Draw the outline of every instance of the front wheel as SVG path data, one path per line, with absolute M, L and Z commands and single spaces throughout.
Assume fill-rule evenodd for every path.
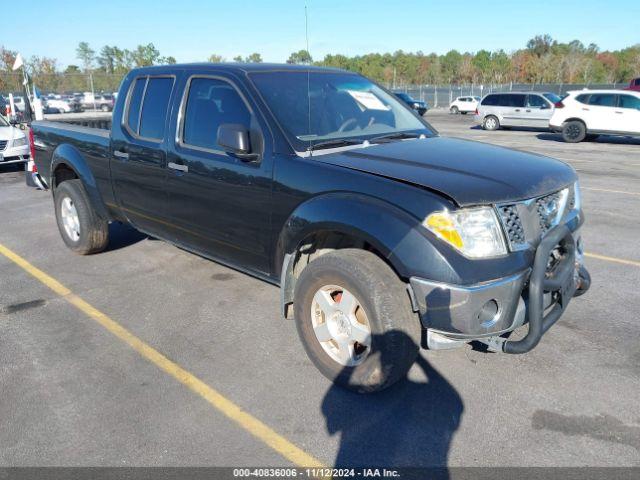
M 412 310 L 406 288 L 392 269 L 382 260 L 371 252 L 355 249 L 345 249 L 323 255 L 310 263 L 302 272 L 296 285 L 294 307 L 297 330 L 308 356 L 324 376 L 344 387 L 361 392 L 374 392 L 388 387 L 405 376 L 417 356 L 421 333 L 420 321 Z
M 450 108 L 450 112 L 454 115 L 459 113 L 459 108 L 456 106 L 454 106 Z
M 85 255 L 102 251 L 106 248 L 108 241 L 108 223 L 97 215 L 92 206 L 88 196 L 80 180 L 74 179 L 63 182 L 56 188 L 54 198 L 55 210 L 57 223 L 61 236 L 67 247 L 79 254 Z

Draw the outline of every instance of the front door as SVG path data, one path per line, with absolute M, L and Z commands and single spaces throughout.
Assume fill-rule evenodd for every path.
M 640 134 L 640 97 L 627 94 L 620 94 L 618 100 L 618 108 L 615 109 L 616 119 L 616 131 L 627 133 L 638 135 Z
M 147 233 L 163 236 L 166 220 L 166 204 L 167 198 L 165 189 L 166 177 L 166 130 L 167 118 L 175 77 L 167 76 L 142 76 L 133 81 L 126 100 L 123 125 L 113 125 L 113 131 L 111 171 L 114 194 L 120 208 L 134 226 Z
M 527 104 L 525 109 L 526 117 L 526 126 L 535 127 L 547 128 L 549 125 L 549 121 L 553 112 L 552 106 L 542 95 L 534 94 L 529 94 L 527 97 Z
M 224 76 L 192 75 L 186 82 L 175 137 L 168 160 L 167 192 L 170 222 L 175 226 L 173 233 L 177 243 L 207 255 L 249 270 L 269 273 L 270 264 L 272 161 L 271 137 L 262 133 L 268 130 L 237 84 Z M 243 159 L 225 152 L 217 143 L 217 131 L 221 124 L 243 125 L 250 133 L 251 151 L 260 153 L 257 159 Z

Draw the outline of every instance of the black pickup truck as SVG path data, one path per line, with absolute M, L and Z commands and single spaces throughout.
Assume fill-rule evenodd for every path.
M 135 69 L 124 78 L 114 111 L 111 131 L 43 121 L 32 124 L 38 183 L 52 191 L 59 230 L 67 247 L 81 254 L 98 253 L 108 245 L 109 222 L 126 222 L 145 233 L 280 286 L 283 317 L 294 318 L 308 356 L 325 376 L 358 392 L 380 390 L 404 376 L 415 359 L 419 346 L 432 349 L 454 348 L 476 340 L 495 352 L 520 353 L 529 352 L 566 309 L 570 299 L 588 290 L 590 279 L 583 265 L 580 227 L 583 221 L 577 175 L 570 166 L 550 158 L 459 139 L 445 138 L 390 92 L 359 75 L 341 70 L 289 65 L 191 64 Z M 520 340 L 508 339 L 508 333 L 528 323 L 527 332 Z

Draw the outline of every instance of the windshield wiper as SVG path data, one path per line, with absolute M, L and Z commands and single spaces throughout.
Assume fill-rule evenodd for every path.
M 369 140 L 370 143 L 383 143 L 395 140 L 400 140 L 405 139 L 416 138 L 420 137 L 420 134 L 408 132 L 396 132 L 398 133 L 393 133 L 385 135 L 375 137 Z
M 363 140 L 357 139 L 334 139 L 332 140 L 322 141 L 309 146 L 306 151 L 311 151 L 328 148 L 335 148 L 344 146 L 357 145 L 363 143 Z

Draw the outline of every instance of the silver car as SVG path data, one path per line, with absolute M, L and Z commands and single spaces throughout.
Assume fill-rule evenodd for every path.
M 549 121 L 554 111 L 556 104 L 562 100 L 558 95 L 548 92 L 509 92 L 505 93 L 494 93 L 486 95 L 478 105 L 475 116 L 475 122 L 480 125 L 486 130 L 496 130 L 502 127 L 528 127 L 549 128 Z

